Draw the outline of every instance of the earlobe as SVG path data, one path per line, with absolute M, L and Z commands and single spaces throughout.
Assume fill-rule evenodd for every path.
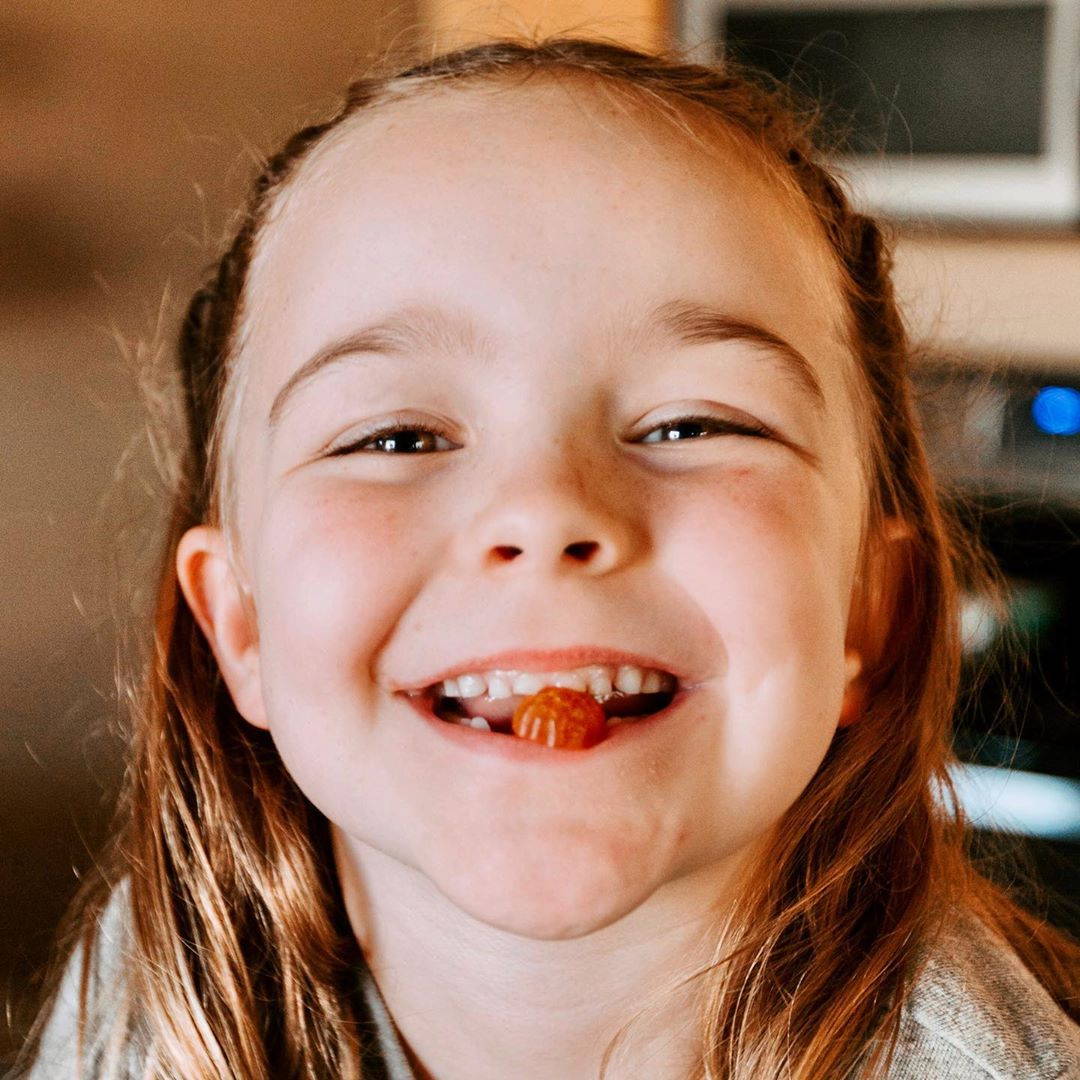
M 260 678 L 258 636 L 253 614 L 244 603 L 240 586 L 230 562 L 225 537 L 221 529 L 200 525 L 188 530 L 179 541 L 176 556 L 176 572 L 184 597 L 210 646 L 238 711 L 253 725 L 265 729 L 267 725 Z
M 849 648 L 845 650 L 845 688 L 837 727 L 845 727 L 855 722 L 862 714 L 866 702 L 861 678 L 862 660 L 860 653 L 856 650 Z
M 853 595 L 848 621 L 847 644 L 845 651 L 846 683 L 838 726 L 848 726 L 864 714 L 867 703 L 868 674 L 876 670 L 886 650 L 902 594 L 902 584 L 914 534 L 910 525 L 900 518 L 890 517 L 883 522 L 868 547 Z

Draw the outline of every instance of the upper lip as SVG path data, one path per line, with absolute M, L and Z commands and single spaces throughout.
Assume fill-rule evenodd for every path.
M 667 661 L 641 654 L 603 646 L 579 645 L 557 649 L 515 649 L 471 658 L 458 662 L 420 682 L 400 689 L 422 690 L 465 673 L 478 673 L 498 669 L 540 672 L 574 669 L 592 664 L 630 665 L 671 673 L 682 683 L 687 679 L 685 673 Z

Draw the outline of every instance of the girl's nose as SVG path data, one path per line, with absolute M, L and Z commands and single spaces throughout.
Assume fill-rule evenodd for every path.
M 468 553 L 467 561 L 479 561 L 484 569 L 505 572 L 513 568 L 534 573 L 586 572 L 593 575 L 606 574 L 639 558 L 646 544 L 646 526 L 635 500 L 596 473 L 589 475 L 564 466 L 541 476 L 532 471 L 517 482 L 499 486 L 470 522 L 463 521 L 458 538 Z
M 566 523 L 566 528 L 560 529 L 552 523 L 528 522 L 523 518 L 511 520 L 504 516 L 500 525 L 487 534 L 494 539 L 481 544 L 479 553 L 487 569 L 496 569 L 505 564 L 516 564 L 523 570 L 528 568 L 537 573 L 557 573 L 576 570 L 595 575 L 606 574 L 627 561 L 631 546 L 623 538 L 624 531 L 615 526 L 597 523 L 574 530 Z M 568 541 L 566 536 L 577 536 Z

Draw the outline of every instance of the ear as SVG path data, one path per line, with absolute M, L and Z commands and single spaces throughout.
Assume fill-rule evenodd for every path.
M 176 567 L 179 583 L 187 603 L 209 643 L 237 709 L 247 721 L 260 728 L 267 728 L 260 676 L 258 636 L 253 610 L 244 601 L 241 588 L 230 563 L 225 536 L 220 528 L 201 525 L 188 529 L 177 546 Z
M 867 680 L 882 659 L 896 616 L 913 529 L 898 517 L 887 518 L 868 543 L 852 596 L 845 649 L 846 683 L 838 726 L 846 726 L 856 721 L 864 712 L 868 694 Z

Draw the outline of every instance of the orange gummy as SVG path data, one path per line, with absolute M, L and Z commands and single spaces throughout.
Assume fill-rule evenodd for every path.
M 591 695 L 570 688 L 558 687 L 546 687 L 521 701 L 515 710 L 511 726 L 514 734 L 553 748 L 580 749 L 591 747 L 604 739 L 607 733 L 606 715 L 602 707 Z

